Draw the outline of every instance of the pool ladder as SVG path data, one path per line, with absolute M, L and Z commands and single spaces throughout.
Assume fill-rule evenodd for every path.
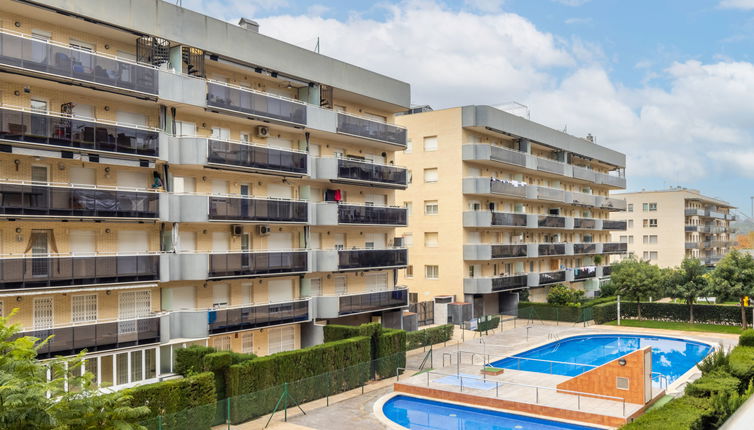
M 548 340 L 560 340 L 560 339 L 557 333 L 552 332 L 548 334 Z

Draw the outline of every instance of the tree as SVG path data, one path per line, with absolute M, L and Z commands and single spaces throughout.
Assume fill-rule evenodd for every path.
M 745 233 L 741 233 L 735 236 L 735 239 L 737 243 L 734 247 L 737 249 L 749 249 L 754 248 L 754 231 L 750 231 Z
M 704 295 L 710 291 L 710 286 L 706 275 L 707 271 L 706 267 L 697 258 L 685 258 L 681 263 L 680 267 L 670 270 L 666 277 L 666 287 L 667 293 L 671 298 L 683 300 L 689 307 L 690 322 L 694 323 L 693 305 L 698 297 Z
M 145 406 L 132 408 L 130 396 L 123 392 L 100 395 L 91 373 L 82 374 L 81 367 L 85 360 L 83 354 L 70 358 L 58 358 L 43 362 L 36 359 L 38 349 L 48 341 L 30 337 L 18 337 L 19 327 L 15 325 L 8 325 L 8 318 L 0 317 L 0 428 L 10 430 L 39 430 L 56 429 L 75 430 L 116 429 L 123 430 L 144 428 L 136 423 L 148 414 L 150 410 Z M 52 377 L 48 380 L 48 368 Z
M 748 325 L 747 323 L 746 310 L 743 303 L 743 296 L 752 296 L 754 293 L 754 258 L 749 254 L 733 250 L 723 257 L 711 273 L 710 277 L 712 284 L 712 289 L 718 298 L 727 296 L 739 298 L 741 314 L 742 328 L 746 329 Z
M 631 300 L 635 300 L 637 304 L 637 317 L 641 320 L 641 300 L 654 296 L 656 297 L 662 290 L 662 278 L 660 268 L 645 261 L 638 261 L 635 259 L 625 259 L 612 265 L 611 283 L 615 288 L 616 294 L 621 295 Z
M 565 306 L 577 306 L 579 301 L 584 297 L 584 291 L 572 289 L 562 284 L 556 284 L 550 288 L 547 297 L 547 302 L 551 304 Z

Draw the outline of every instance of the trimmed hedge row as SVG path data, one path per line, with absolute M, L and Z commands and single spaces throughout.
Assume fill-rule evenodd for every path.
M 135 387 L 129 390 L 133 406 L 149 406 L 150 412 L 147 420 L 142 424 L 150 430 L 154 430 L 159 427 L 164 430 L 180 430 L 188 428 L 199 430 L 210 429 L 215 418 L 216 408 L 216 397 L 214 377 L 212 373 L 206 372 L 183 378 Z M 162 415 L 161 426 L 157 421 L 158 415 Z
M 547 320 L 569 322 L 575 323 L 584 321 L 585 307 L 569 306 L 558 306 L 545 303 L 531 302 L 519 302 L 518 317 L 522 318 L 540 320 Z
M 454 328 L 453 324 L 447 324 L 439 326 L 428 328 L 411 332 L 407 332 L 406 337 L 406 348 L 409 350 L 432 345 L 449 341 L 452 339 Z
M 297 381 L 289 386 L 289 393 L 297 403 L 302 403 L 320 398 L 335 392 L 345 391 L 361 386 L 369 379 L 371 354 L 371 338 L 360 336 L 293 351 L 288 351 L 254 359 L 230 366 L 226 375 L 227 394 L 231 399 L 231 422 L 237 424 L 267 414 L 273 410 L 282 393 L 280 386 L 290 381 Z M 334 372 L 340 369 L 349 369 L 343 372 Z
M 404 330 L 390 329 L 383 329 L 377 337 L 375 352 L 377 361 L 374 370 L 375 374 L 374 379 L 382 379 L 394 376 L 397 368 L 405 368 L 406 364 L 406 333 Z
M 652 410 L 641 416 L 633 422 L 622 427 L 621 430 L 704 430 L 712 412 L 712 407 L 708 399 L 704 399 L 688 396 L 684 396 L 672 400 L 660 408 Z
M 741 325 L 740 307 L 736 306 L 700 304 L 693 305 L 695 322 L 728 325 Z M 641 302 L 642 319 L 685 322 L 689 322 L 689 310 L 687 304 L 671 303 Z M 617 319 L 616 302 L 593 306 L 593 318 L 596 323 L 601 324 Z M 621 302 L 621 318 L 634 318 L 638 316 L 636 302 Z M 751 307 L 745 311 L 751 314 Z M 754 335 L 750 335 L 753 343 L 754 343 Z
M 742 332 L 739 338 L 739 345 L 744 346 L 754 347 L 754 329 L 747 329 Z
M 203 359 L 206 355 L 217 351 L 215 348 L 197 345 L 193 345 L 188 347 L 179 349 L 176 351 L 175 364 L 174 369 L 176 373 L 181 375 L 186 376 L 192 373 L 198 373 L 203 371 L 204 367 Z
M 382 329 L 381 323 L 374 322 L 376 323 L 367 323 L 356 326 L 329 324 L 324 327 L 324 342 L 326 343 L 355 337 L 364 336 L 372 338 L 378 335 Z
M 478 321 L 476 332 L 486 332 L 498 328 L 500 321 L 500 317 L 495 316 L 493 317 L 487 317 L 486 319 Z

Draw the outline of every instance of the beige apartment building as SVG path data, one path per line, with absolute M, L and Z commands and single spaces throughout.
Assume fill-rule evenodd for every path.
M 398 230 L 408 251 L 410 264 L 401 274 L 400 283 L 408 286 L 413 302 L 434 302 L 434 322 L 445 321 L 448 301 L 472 302 L 475 316 L 495 313 L 515 308 L 520 290 L 528 289 L 532 300 L 544 301 L 550 284 L 567 283 L 583 289 L 591 295 L 598 290 L 600 279 L 610 275 L 604 256 L 626 252 L 626 245 L 611 240 L 610 231 L 625 231 L 625 222 L 609 220 L 610 212 L 625 210 L 625 200 L 610 197 L 610 191 L 625 188 L 625 155 L 589 141 L 566 134 L 489 106 L 466 106 L 434 111 L 427 111 L 397 116 L 396 122 L 408 128 L 408 149 L 397 156 L 398 163 L 408 168 L 412 178 L 410 188 L 398 192 L 397 200 L 409 210 L 409 226 Z M 603 264 L 596 264 L 595 256 L 603 256 Z
M 736 208 L 724 201 L 703 195 L 697 190 L 678 187 L 665 190 L 633 192 L 618 194 L 627 201 L 627 212 L 611 214 L 610 219 L 624 221 L 628 224 L 625 232 L 613 232 L 612 239 L 628 245 L 628 256 L 649 261 L 662 267 L 677 267 L 685 257 L 699 258 L 706 265 L 713 266 L 732 248 L 733 242 L 730 224 L 736 218 L 731 212 Z
M 402 327 L 402 309 L 408 305 L 408 291 L 396 286 L 397 270 L 407 266 L 407 250 L 394 246 L 395 227 L 406 226 L 407 210 L 396 206 L 395 190 L 407 187 L 407 169 L 395 166 L 395 154 L 406 147 L 406 129 L 393 123 L 393 114 L 410 107 L 408 84 L 260 35 L 254 21 L 242 20 L 237 26 L 157 0 L 100 3 L 92 0 L 18 1 L 0 2 L 0 280 L 0 312 L 20 324 L 25 334 L 55 338 L 40 351 L 40 359 L 88 350 L 86 368 L 103 384 L 125 387 L 171 375 L 175 349 L 195 343 L 263 355 L 322 342 L 322 324 L 379 321 L 389 327 Z

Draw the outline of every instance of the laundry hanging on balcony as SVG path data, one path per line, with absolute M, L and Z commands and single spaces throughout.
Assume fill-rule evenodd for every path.
M 325 201 L 331 201 L 340 202 L 342 199 L 342 193 L 340 189 L 327 189 L 325 192 Z
M 491 178 L 492 181 L 497 182 L 508 184 L 509 184 L 515 187 L 522 187 L 527 185 L 527 183 L 522 181 L 515 180 L 511 180 L 495 178 Z

